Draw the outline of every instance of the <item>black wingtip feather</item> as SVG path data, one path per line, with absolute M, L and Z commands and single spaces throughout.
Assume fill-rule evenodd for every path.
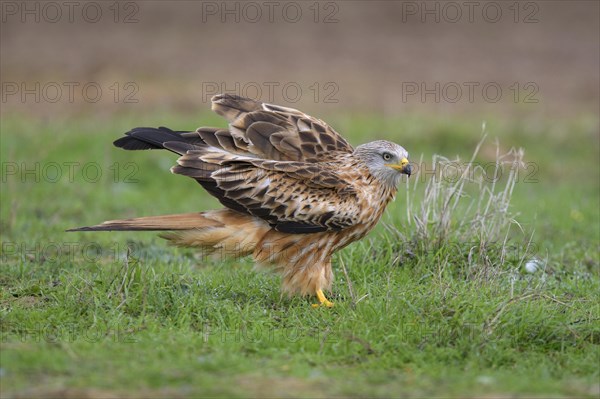
M 127 150 L 138 150 L 157 149 L 161 149 L 164 147 L 151 144 L 146 142 L 130 136 L 126 136 L 114 141 L 113 143 L 116 147 L 121 148 Z
M 274 224 L 274 229 L 279 232 L 295 234 L 302 234 L 322 232 L 328 230 L 328 228 L 324 226 L 312 225 L 304 223 L 298 222 L 283 222 Z
M 169 141 L 163 143 L 163 148 L 167 149 L 173 152 L 177 153 L 181 155 L 185 154 L 188 151 L 192 151 L 198 149 L 198 146 L 186 142 L 180 141 Z
M 179 152 L 165 146 L 165 143 L 170 143 L 179 142 L 189 146 L 189 149 L 196 145 L 201 144 L 201 138 L 193 132 L 183 131 L 174 131 L 165 127 L 154 128 L 150 127 L 137 127 L 125 133 L 126 136 L 120 138 L 113 142 L 116 147 L 128 150 L 166 149 L 182 154 L 184 152 Z

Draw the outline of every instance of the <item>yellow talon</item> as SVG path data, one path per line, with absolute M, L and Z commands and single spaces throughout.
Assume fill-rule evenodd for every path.
M 320 289 L 315 292 L 319 301 L 319 304 L 312 304 L 312 308 L 316 308 L 321 306 L 332 307 L 335 305 L 327 299 L 321 289 Z

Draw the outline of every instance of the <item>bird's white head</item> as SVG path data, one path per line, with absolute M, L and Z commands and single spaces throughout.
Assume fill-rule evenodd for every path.
M 412 170 L 410 165 L 408 152 L 401 146 L 392 142 L 382 140 L 378 140 L 360 145 L 355 150 L 354 154 L 366 164 L 372 175 L 378 179 L 387 186 L 395 188 L 398 184 L 402 174 L 411 175 Z

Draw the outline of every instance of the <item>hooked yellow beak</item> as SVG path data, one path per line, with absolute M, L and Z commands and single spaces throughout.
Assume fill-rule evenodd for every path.
M 412 169 L 408 159 L 404 158 L 403 157 L 399 164 L 387 164 L 385 165 L 389 167 L 398 170 L 402 173 L 406 174 L 409 176 L 411 175 Z

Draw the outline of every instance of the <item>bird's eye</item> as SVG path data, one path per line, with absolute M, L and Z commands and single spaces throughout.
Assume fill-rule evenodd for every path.
M 383 153 L 383 156 L 382 154 L 384 160 L 387 161 L 388 161 L 392 159 L 392 155 L 391 154 L 386 152 L 387 153 Z

